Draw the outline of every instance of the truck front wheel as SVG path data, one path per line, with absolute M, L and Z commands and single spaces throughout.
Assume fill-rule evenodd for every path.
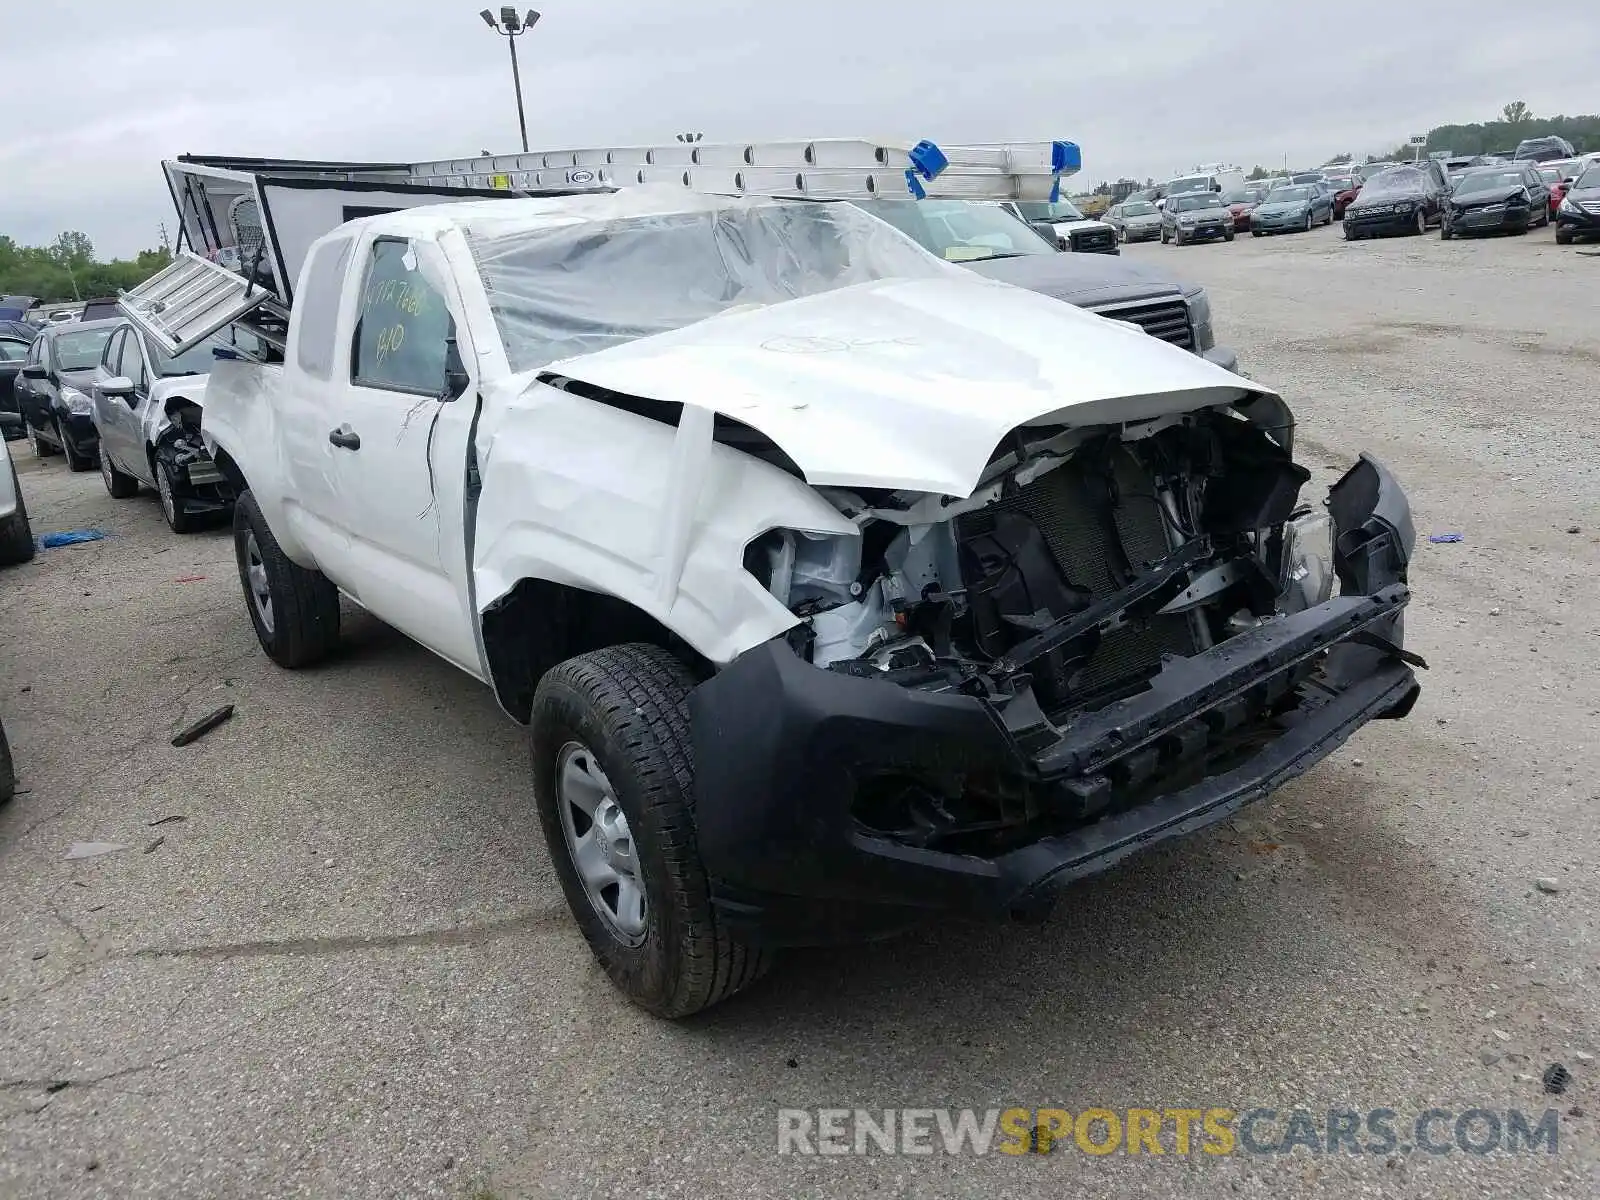
M 550 854 L 569 905 L 591 949 L 616 986 L 634 1003 L 662 1017 L 681 1018 L 718 1002 L 759 977 L 770 963 L 770 955 L 732 941 L 718 926 L 697 846 L 693 810 L 693 767 L 687 699 L 695 681 L 682 662 L 666 650 L 650 644 L 623 644 L 583 654 L 560 663 L 539 682 L 531 715 L 535 799 Z
M 237 499 L 234 516 L 234 536 L 239 572 L 247 605 L 260 644 L 270 658 L 284 668 L 295 669 L 310 665 L 325 657 L 336 645 L 339 634 L 339 602 L 337 589 L 322 573 L 300 567 L 283 554 L 251 493 L 247 490 Z

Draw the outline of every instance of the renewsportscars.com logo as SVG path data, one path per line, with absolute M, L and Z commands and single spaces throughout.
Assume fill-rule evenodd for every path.
M 779 1154 L 822 1155 L 933 1155 L 1040 1154 L 1064 1149 L 1098 1157 L 1119 1152 L 1129 1155 L 1331 1154 L 1386 1155 L 1419 1152 L 1429 1154 L 1558 1153 L 1560 1115 L 1552 1108 L 1532 1117 L 1518 1109 L 1427 1110 L 1408 1119 L 1393 1109 L 1248 1109 L 1240 1112 L 1230 1108 L 1088 1108 L 1075 1113 L 1065 1109 L 1013 1107 L 1002 1109 L 778 1109 L 776 1146 Z

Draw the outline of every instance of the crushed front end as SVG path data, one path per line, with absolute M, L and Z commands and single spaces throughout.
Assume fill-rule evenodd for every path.
M 155 431 L 154 452 L 157 462 L 163 467 L 172 485 L 174 502 L 190 513 L 198 515 L 225 512 L 237 498 L 233 486 L 215 464 L 203 441 L 201 431 L 202 409 L 193 403 L 175 401 L 170 406 L 166 420 Z
M 1127 427 L 1018 429 L 995 453 L 984 485 L 968 498 L 860 491 L 825 493 L 861 529 L 859 538 L 814 538 L 780 529 L 751 544 L 745 566 L 802 620 L 788 635 L 747 652 L 692 693 L 698 840 L 722 918 L 740 939 L 773 945 L 855 940 L 903 927 L 936 912 L 1013 913 L 1043 910 L 1061 884 L 1102 870 L 1134 851 L 1212 824 L 1313 766 L 1370 719 L 1405 716 L 1417 698 L 1416 657 L 1402 648 L 1407 565 L 1415 538 L 1406 497 L 1386 469 L 1365 455 L 1314 509 L 1299 505 L 1307 473 L 1291 461 L 1287 436 L 1228 410 L 1208 410 Z

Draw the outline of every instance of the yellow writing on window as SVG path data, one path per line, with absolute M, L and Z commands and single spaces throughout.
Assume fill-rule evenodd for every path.
M 377 364 L 381 364 L 393 353 L 398 350 L 403 343 L 405 335 L 405 327 L 401 324 L 396 324 L 379 331 L 377 338 L 375 351 Z
M 412 316 L 420 316 L 427 307 L 426 290 L 421 286 L 404 279 L 371 280 L 366 293 L 365 302 L 368 308 L 392 307 Z

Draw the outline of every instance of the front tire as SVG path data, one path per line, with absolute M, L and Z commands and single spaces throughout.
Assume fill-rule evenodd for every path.
M 632 1002 L 661 1017 L 682 1018 L 718 1002 L 757 979 L 770 965 L 771 955 L 733 941 L 720 929 L 696 843 L 693 803 L 693 762 L 687 699 L 696 682 L 680 659 L 654 644 L 625 644 L 590 652 L 558 664 L 537 685 L 531 717 L 535 799 L 550 854 L 572 912 L 595 956 L 619 990 Z
M 16 480 L 15 467 L 8 459 L 7 467 L 13 474 L 13 483 L 17 497 L 17 506 L 13 513 L 0 523 L 0 566 L 16 565 L 30 560 L 35 556 L 36 548 L 23 494 Z
M 1235 231 L 1231 227 L 1224 232 L 1224 239 L 1226 242 L 1230 242 L 1234 240 L 1236 235 Z
M 1426 234 L 1427 224 L 1426 212 L 1420 206 L 1416 211 L 1416 215 L 1415 226 L 1413 232 L 1419 236 Z
M 287 669 L 299 669 L 325 658 L 337 644 L 339 633 L 339 602 L 337 588 L 320 572 L 299 567 L 282 552 L 250 491 L 246 490 L 235 502 L 234 539 L 240 578 L 251 619 L 263 650 L 277 664 Z
M 116 499 L 126 499 L 135 496 L 140 488 L 136 478 L 123 472 L 115 466 L 108 451 L 102 446 L 100 453 L 100 469 L 103 481 L 110 496 Z
M 1556 243 L 1560 245 L 1569 245 L 1573 243 L 1574 239 L 1574 234 L 1570 231 L 1558 227 L 1555 236 Z
M 177 494 L 176 488 L 168 466 L 158 455 L 155 462 L 156 482 L 164 517 L 173 532 L 182 535 L 194 532 L 201 527 L 202 522 L 194 515 L 185 510 Z

